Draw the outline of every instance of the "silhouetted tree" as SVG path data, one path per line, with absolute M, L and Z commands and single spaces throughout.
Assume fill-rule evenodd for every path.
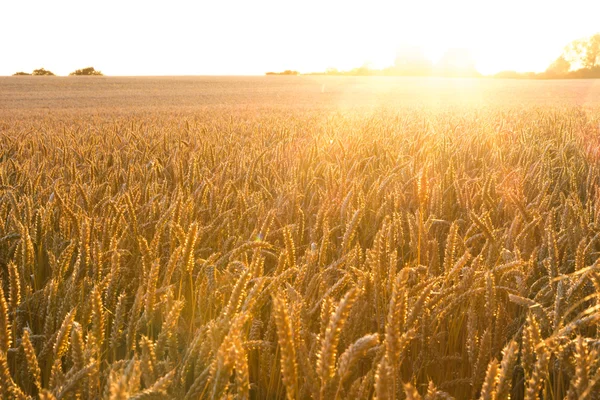
M 95 70 L 93 67 L 86 67 L 88 68 L 79 69 L 69 74 L 71 76 L 103 76 L 103 72 Z
M 16 72 L 16 73 L 12 75 L 15 76 L 29 76 L 32 74 L 30 73 L 25 72 L 19 71 L 21 72 Z
M 39 76 L 54 76 L 55 74 L 50 71 L 43 69 L 45 68 L 41 68 L 33 71 L 32 75 Z
M 546 73 L 554 75 L 565 75 L 570 71 L 571 67 L 571 63 L 566 59 L 564 55 L 560 55 L 546 70 Z

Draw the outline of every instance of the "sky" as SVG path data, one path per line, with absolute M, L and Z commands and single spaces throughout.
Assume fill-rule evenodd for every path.
M 195 0 L 146 1 L 130 0 L 77 1 L 69 0 L 30 0 L 26 2 L 5 0 L 0 5 L 0 76 L 42 67 L 62 76 L 77 69 L 92 66 L 108 75 L 261 75 L 268 71 L 297 70 L 301 72 L 323 71 L 328 68 L 349 69 L 368 63 L 375 67 L 392 66 L 398 49 L 404 46 L 418 46 L 434 63 L 449 49 L 464 49 L 470 52 L 480 73 L 491 74 L 504 70 L 543 71 L 570 41 L 600 32 L 600 0 L 493 0 L 354 1 L 350 0 Z

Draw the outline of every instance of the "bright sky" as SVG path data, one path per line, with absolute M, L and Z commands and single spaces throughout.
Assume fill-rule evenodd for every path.
M 323 71 L 329 67 L 348 69 L 370 62 L 377 67 L 392 65 L 398 47 L 408 45 L 420 47 L 434 62 L 449 48 L 464 48 L 472 53 L 479 71 L 486 74 L 503 70 L 542 71 L 559 55 L 563 47 L 572 40 L 600 32 L 600 2 L 596 0 L 451 0 L 392 1 L 384 0 L 355 1 L 349 0 L 172 0 L 168 1 L 110 0 L 95 1 L 67 0 L 7 1 L 0 6 L 0 75 L 10 75 L 17 71 L 30 71 L 43 67 L 63 76 L 76 69 L 92 66 L 108 75 L 166 75 L 263 74 L 267 71 L 294 69 L 304 72 Z

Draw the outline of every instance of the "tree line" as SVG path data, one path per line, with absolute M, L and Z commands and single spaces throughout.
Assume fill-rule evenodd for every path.
M 438 62 L 434 64 L 428 59 L 420 48 L 415 46 L 406 46 L 398 50 L 394 65 L 381 69 L 374 69 L 368 64 L 346 71 L 330 68 L 323 72 L 312 72 L 304 75 L 364 76 L 430 76 L 453 77 L 484 77 L 475 69 L 475 63 L 468 51 L 463 49 L 452 49 L 447 51 Z M 530 72 L 503 71 L 491 76 L 495 78 L 546 79 L 589 78 L 600 78 L 600 33 L 588 37 L 575 40 L 568 44 L 557 58 L 542 73 Z M 287 70 L 279 73 L 268 72 L 267 75 L 300 75 L 297 71 Z
M 78 69 L 70 73 L 69 76 L 103 76 L 102 72 L 97 70 L 93 67 L 88 67 L 86 68 Z M 24 72 L 20 71 L 12 75 L 14 76 L 54 76 L 56 75 L 52 72 L 43 68 L 36 69 L 31 73 Z
M 565 47 L 560 55 L 550 64 L 544 72 L 538 73 L 532 72 L 520 73 L 513 71 L 504 71 L 497 74 L 493 77 L 502 78 L 548 79 L 589 78 L 600 78 L 600 33 L 588 37 L 575 40 L 570 43 Z
M 282 72 L 267 72 L 266 75 L 290 75 L 292 76 L 299 75 L 301 74 L 297 71 L 293 70 L 286 70 Z

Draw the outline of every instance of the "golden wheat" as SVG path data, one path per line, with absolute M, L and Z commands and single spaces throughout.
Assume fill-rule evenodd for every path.
M 321 103 L 305 108 L 251 108 L 234 107 L 128 112 L 122 111 L 0 114 L 0 380 L 3 398 L 107 398 L 111 399 L 188 398 L 298 399 L 302 398 L 533 399 L 590 398 L 600 390 L 599 356 L 596 344 L 600 329 L 600 171 L 597 109 L 574 107 L 356 109 L 348 113 L 333 112 Z

